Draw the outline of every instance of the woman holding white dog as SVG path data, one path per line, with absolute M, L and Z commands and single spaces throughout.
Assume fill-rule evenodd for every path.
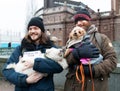
M 24 70 L 28 68 L 33 67 L 33 70 L 35 70 L 35 73 L 32 74 L 28 76 L 29 75 L 18 73 L 17 71 L 16 73 L 14 69 L 6 69 L 7 65 L 9 65 L 11 63 L 18 63 L 20 55 L 21 56 L 23 56 L 23 54 L 26 50 L 27 52 L 34 51 L 42 51 L 40 52 L 45 53 L 46 49 L 48 49 L 52 47 L 56 47 L 54 45 L 47 36 L 45 32 L 43 21 L 41 18 L 37 17 L 33 17 L 29 22 L 27 27 L 28 31 L 24 38 L 23 39 L 20 46 L 17 47 L 11 55 L 9 59 L 7 61 L 2 71 L 3 74 L 6 79 L 15 85 L 15 91 L 54 91 L 54 87 L 53 76 L 54 73 L 60 73 L 63 69 L 59 64 L 54 61 L 50 59 L 37 58 L 34 60 L 30 59 L 25 61 L 25 64 L 26 68 L 22 70 Z M 38 73 L 45 73 L 48 75 L 46 76 L 42 76 Z

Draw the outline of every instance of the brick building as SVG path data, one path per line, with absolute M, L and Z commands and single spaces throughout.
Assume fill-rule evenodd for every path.
M 91 14 L 95 14 L 95 12 L 87 6 L 81 2 L 79 2 L 68 0 L 50 0 L 52 1 L 48 0 L 45 0 L 44 3 L 43 18 L 45 26 L 45 29 L 51 33 L 51 35 L 56 37 L 60 40 L 59 44 L 60 46 L 65 45 L 66 42 L 68 37 L 69 32 L 70 32 L 74 25 L 72 20 L 72 16 L 76 13 L 75 12 L 81 8 L 87 8 Z
M 116 11 L 116 14 L 120 14 L 120 0 L 111 0 L 111 2 L 112 10 Z
M 45 29 L 50 32 L 52 36 L 56 36 L 57 38 L 61 40 L 61 44 L 62 46 L 65 42 L 67 37 L 68 32 L 67 34 L 68 30 L 67 32 L 68 28 L 67 30 L 68 27 L 67 22 L 70 22 L 70 18 L 72 17 L 74 12 L 76 12 L 72 9 L 68 7 L 60 6 L 59 7 L 53 8 L 45 9 L 43 13 L 43 17 L 45 26 Z M 73 27 L 73 24 L 72 25 Z
M 72 18 L 72 17 L 76 11 L 72 8 L 67 6 L 66 2 L 64 5 L 55 7 L 45 8 L 44 7 L 43 14 L 43 18 L 45 26 L 45 29 L 51 33 L 51 35 L 56 37 L 61 40 L 59 45 L 61 46 L 65 45 L 66 42 L 68 38 L 68 35 L 71 30 L 74 26 L 74 24 Z M 120 1 L 118 0 L 114 0 L 114 5 L 112 2 L 112 7 L 111 11 L 105 12 L 99 12 L 99 11 L 95 13 L 92 13 L 92 11 L 90 11 L 91 13 L 92 19 L 92 23 L 96 25 L 98 28 L 99 32 L 106 34 L 112 41 L 116 41 L 120 40 L 120 35 L 119 37 L 120 31 L 119 32 L 120 28 L 120 8 L 117 8 L 120 7 L 120 4 L 117 3 L 120 3 Z M 116 5 L 116 8 L 113 9 L 113 7 L 115 7 Z M 89 8 L 88 7 L 86 8 L 90 10 Z

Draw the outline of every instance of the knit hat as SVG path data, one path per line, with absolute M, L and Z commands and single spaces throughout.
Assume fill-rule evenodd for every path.
M 29 27 L 32 26 L 36 26 L 40 28 L 43 33 L 45 31 L 43 22 L 42 18 L 38 17 L 34 17 L 29 21 L 27 29 L 29 30 Z
M 84 9 L 80 9 L 74 16 L 74 20 L 76 24 L 79 20 L 85 20 L 90 21 L 91 19 L 90 12 L 89 14 L 88 10 Z

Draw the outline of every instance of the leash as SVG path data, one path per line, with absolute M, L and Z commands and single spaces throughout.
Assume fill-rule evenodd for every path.
M 81 64 L 77 66 L 76 71 L 76 78 L 78 82 L 82 84 L 82 86 L 81 90 L 84 91 L 85 79 L 85 77 L 84 70 L 82 62 Z M 90 74 L 92 82 L 92 91 L 94 91 L 94 82 L 93 77 L 91 63 L 90 65 L 90 60 L 88 60 L 89 70 L 90 68 Z M 79 77 L 78 72 L 80 68 L 81 80 Z
M 78 82 L 82 84 L 82 86 L 81 90 L 84 91 L 85 78 L 83 66 L 82 64 L 81 64 L 77 66 L 76 73 L 76 78 L 78 81 Z M 79 78 L 78 71 L 80 68 L 81 79 Z
M 94 82 L 93 78 L 92 69 L 90 62 L 90 61 L 89 59 L 88 63 L 90 71 L 90 74 L 92 82 L 92 91 L 94 91 Z

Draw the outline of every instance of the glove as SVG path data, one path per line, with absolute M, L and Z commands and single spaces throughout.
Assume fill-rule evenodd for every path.
M 86 42 L 84 43 L 80 46 L 81 47 L 75 48 L 73 49 L 72 53 L 74 57 L 76 60 L 80 60 L 82 58 L 98 58 L 100 53 L 98 48 L 94 47 L 96 46 L 90 43 L 92 42 Z

